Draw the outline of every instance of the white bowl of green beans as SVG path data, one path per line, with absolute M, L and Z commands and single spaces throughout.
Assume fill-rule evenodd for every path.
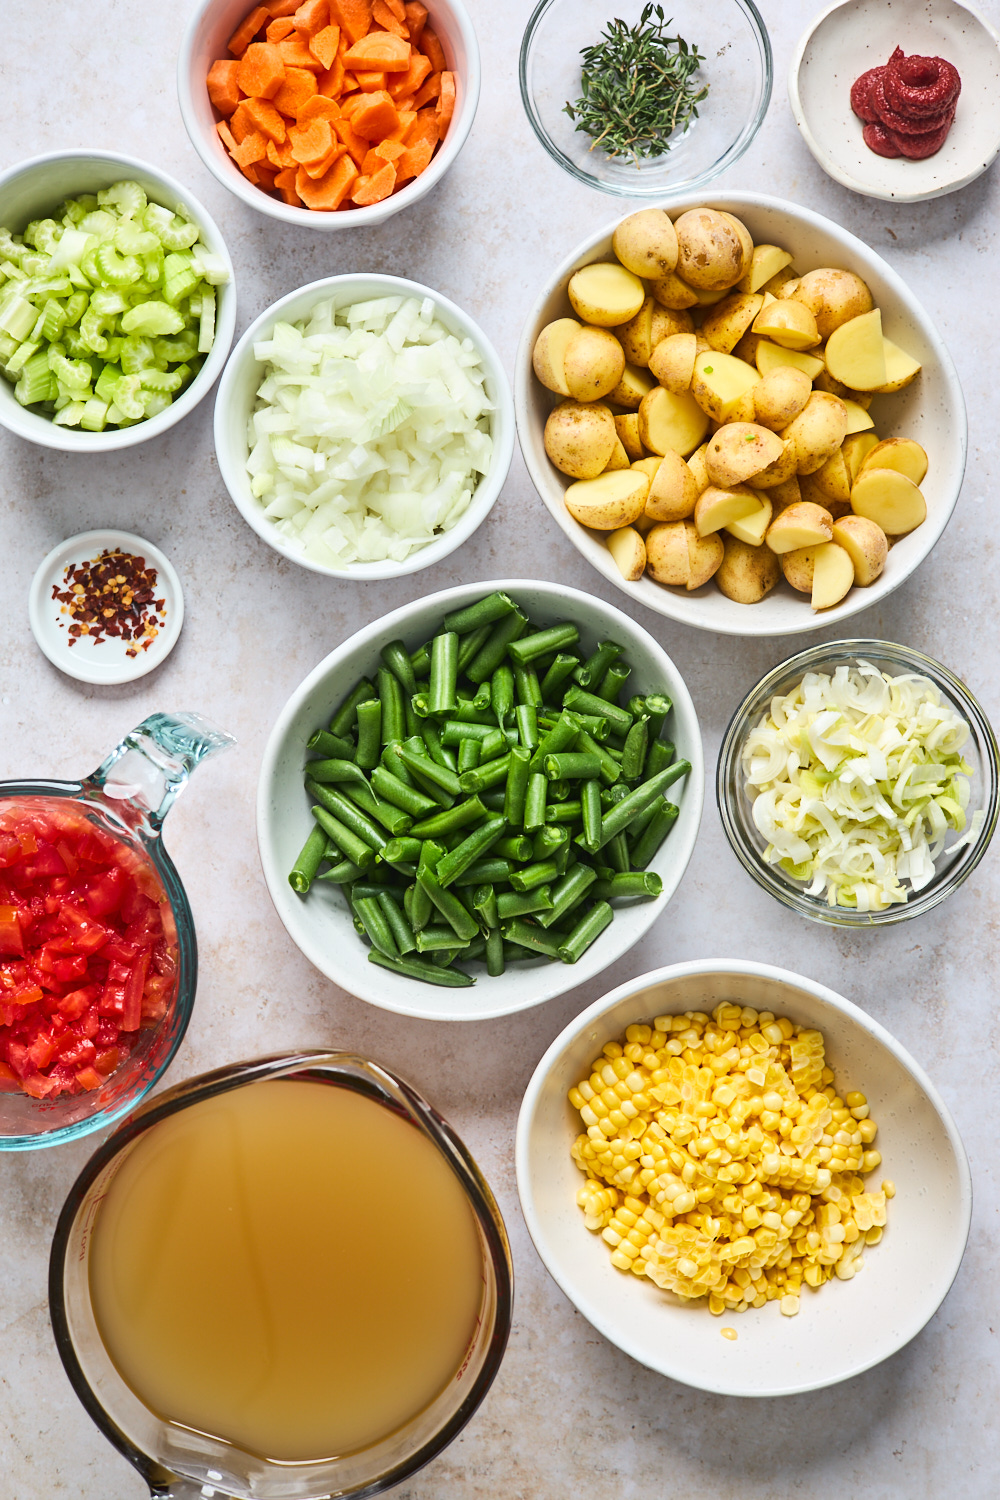
M 497 580 L 458 586 L 410 604 L 365 627 L 327 656 L 291 695 L 270 736 L 260 775 L 256 824 L 263 871 L 275 908 L 294 942 L 323 974 L 353 994 L 395 1013 L 441 1020 L 488 1019 L 529 1008 L 591 978 L 633 946 L 657 920 L 683 876 L 697 836 L 703 801 L 704 771 L 699 723 L 688 691 L 672 660 L 645 630 L 611 605 L 561 585 L 528 580 Z

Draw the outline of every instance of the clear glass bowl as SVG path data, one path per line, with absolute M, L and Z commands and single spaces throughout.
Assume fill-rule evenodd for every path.
M 600 190 L 626 198 L 662 197 L 664 193 L 701 188 L 741 157 L 756 135 L 768 107 L 772 86 L 772 56 L 767 30 L 752 0 L 721 0 L 709 7 L 694 0 L 663 1 L 670 34 L 681 36 L 707 59 L 699 75 L 710 88 L 697 116 L 662 156 L 642 161 L 610 157 L 577 128 L 564 109 L 567 101 L 575 102 L 581 92 L 580 51 L 597 43 L 610 20 L 620 18 L 632 27 L 639 21 L 644 0 L 622 0 L 610 7 L 606 0 L 541 0 L 527 25 L 521 45 L 519 76 L 523 105 L 541 143 L 556 162 L 576 178 Z
M 723 739 L 717 768 L 717 799 L 724 830 L 737 857 L 754 879 L 781 903 L 810 919 L 841 928 L 862 928 L 896 924 L 931 910 L 957 888 L 978 865 L 989 845 L 998 819 L 998 744 L 993 730 L 980 705 L 962 682 L 944 665 L 909 647 L 878 640 L 858 639 L 823 643 L 793 655 L 773 669 L 750 691 L 734 714 Z M 825 897 L 807 895 L 805 886 L 762 859 L 767 842 L 753 822 L 751 797 L 746 792 L 740 763 L 742 747 L 749 730 L 758 723 L 773 697 L 788 693 L 807 671 L 832 672 L 837 666 L 862 659 L 892 675 L 915 673 L 933 680 L 945 702 L 970 725 L 971 734 L 962 752 L 972 769 L 968 815 L 981 808 L 985 816 L 978 837 L 952 855 L 947 847 L 938 859 L 932 881 L 905 902 L 874 913 L 827 905 Z

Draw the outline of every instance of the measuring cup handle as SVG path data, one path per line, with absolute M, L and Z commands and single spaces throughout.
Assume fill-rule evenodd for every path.
M 194 769 L 203 759 L 234 744 L 233 736 L 218 729 L 199 714 L 184 712 L 172 714 L 158 712 L 147 717 L 114 748 L 88 780 L 87 784 L 113 803 L 147 837 L 156 837 L 166 816 Z

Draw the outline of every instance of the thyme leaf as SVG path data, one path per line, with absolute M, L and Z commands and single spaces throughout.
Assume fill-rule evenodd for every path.
M 575 123 L 575 129 L 592 137 L 591 151 L 599 145 L 609 157 L 632 156 L 637 168 L 641 158 L 655 158 L 668 152 L 673 132 L 685 129 L 698 114 L 698 105 L 708 95 L 708 83 L 699 87 L 694 75 L 705 58 L 682 37 L 666 35 L 672 20 L 664 21 L 663 7 L 646 3 L 635 28 L 618 18 L 609 22 L 599 43 L 582 50 L 581 97 L 565 104 L 564 111 Z

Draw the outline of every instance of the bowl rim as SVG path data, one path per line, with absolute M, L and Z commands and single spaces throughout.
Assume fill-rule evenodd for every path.
M 994 730 L 981 704 L 968 686 L 944 664 L 909 645 L 870 638 L 848 638 L 820 643 L 792 654 L 769 670 L 745 693 L 722 736 L 716 770 L 716 802 L 722 826 L 734 855 L 760 886 L 783 905 L 808 920 L 844 930 L 869 930 L 899 923 L 932 910 L 964 883 L 985 856 L 1000 817 L 1000 751 Z M 908 667 L 931 679 L 957 701 L 975 733 L 992 785 L 992 798 L 983 827 L 967 858 L 928 891 L 913 893 L 913 900 L 878 911 L 863 913 L 850 908 L 829 907 L 823 898 L 806 895 L 805 890 L 788 882 L 746 845 L 729 796 L 730 776 L 739 777 L 739 760 L 751 704 L 787 675 L 823 669 L 824 660 L 835 654 L 881 659 L 894 654 L 906 661 Z
M 789 103 L 797 127 L 811 154 L 825 173 L 850 191 L 870 198 L 899 203 L 913 203 L 927 201 L 950 194 L 966 186 L 985 172 L 1000 153 L 1000 131 L 991 153 L 984 159 L 978 156 L 968 171 L 928 191 L 897 191 L 881 190 L 838 166 L 810 127 L 802 99 L 799 82 L 806 52 L 816 33 L 832 14 L 837 11 L 857 4 L 857 0 L 835 0 L 812 20 L 800 37 L 789 65 L 787 88 Z M 955 7 L 968 13 L 982 28 L 1000 52 L 1000 33 L 976 7 L 964 4 L 959 0 L 949 0 Z
M 513 456 L 515 428 L 514 403 L 508 378 L 494 346 L 476 322 L 450 299 L 421 283 L 383 273 L 350 272 L 324 277 L 290 291 L 262 311 L 245 331 L 233 349 L 219 382 L 214 411 L 214 443 L 220 474 L 233 503 L 252 530 L 279 555 L 308 570 L 336 580 L 365 582 L 401 577 L 442 561 L 472 536 L 492 510 L 505 483 Z M 310 294 L 313 303 L 353 284 L 384 289 L 382 295 L 405 295 L 432 298 L 437 313 L 456 323 L 475 344 L 487 376 L 495 388 L 492 428 L 493 451 L 488 474 L 481 476 L 467 509 L 450 529 L 401 561 L 354 562 L 337 569 L 307 557 L 287 540 L 266 517 L 245 483 L 245 467 L 236 461 L 228 435 L 230 411 L 234 401 L 234 387 L 245 366 L 253 360 L 252 345 L 289 305 Z
M 925 533 L 920 552 L 906 572 L 880 579 L 866 589 L 854 587 L 841 603 L 816 616 L 804 605 L 802 624 L 769 624 L 767 615 L 745 606 L 739 617 L 723 617 L 708 624 L 691 618 L 685 606 L 686 597 L 667 587 L 657 588 L 654 596 L 636 594 L 634 587 L 624 579 L 604 547 L 592 539 L 568 514 L 559 491 L 558 504 L 552 488 L 563 479 L 549 462 L 536 461 L 532 416 L 533 388 L 532 348 L 544 307 L 577 267 L 588 264 L 596 247 L 610 239 L 621 218 L 616 218 L 590 234 L 563 259 L 528 309 L 515 357 L 514 401 L 520 448 L 533 487 L 554 520 L 588 564 L 635 602 L 691 628 L 721 635 L 768 637 L 804 635 L 840 622 L 881 602 L 916 573 L 938 542 L 954 512 L 962 486 L 968 454 L 968 424 L 964 395 L 954 361 L 932 319 L 901 277 L 875 250 L 837 223 L 807 207 L 765 194 L 732 190 L 718 193 L 712 205 L 737 214 L 758 210 L 783 214 L 837 241 L 863 265 L 870 262 L 919 324 L 941 372 L 949 405 L 952 426 L 959 438 L 959 460 L 942 500 L 915 534 Z M 705 205 L 703 195 L 664 195 L 654 206 L 672 214 Z
M 773 88 L 773 56 L 768 29 L 753 0 L 731 0 L 745 14 L 759 45 L 761 58 L 761 97 L 755 112 L 729 147 L 705 172 L 677 183 L 673 188 L 667 188 L 660 182 L 645 188 L 635 184 L 608 182 L 582 170 L 561 151 L 544 127 L 535 107 L 534 98 L 527 81 L 528 60 L 537 30 L 546 13 L 561 0 L 539 0 L 526 25 L 519 52 L 518 77 L 522 105 L 537 139 L 552 160 L 576 180 L 611 195 L 628 199 L 655 197 L 669 191 L 683 192 L 693 191 L 710 182 L 738 161 L 746 152 L 758 134 L 770 104 Z
M 646 637 L 652 649 L 669 663 L 674 709 L 680 704 L 693 729 L 693 742 L 688 757 L 692 768 L 686 779 L 684 801 L 696 804 L 697 814 L 688 844 L 673 863 L 660 895 L 641 909 L 649 915 L 644 931 L 623 949 L 604 957 L 591 948 L 576 965 L 549 965 L 552 981 L 541 995 L 512 1004 L 496 1004 L 472 1014 L 457 1007 L 452 1010 L 430 1009 L 417 1002 L 404 1008 L 395 1002 L 396 979 L 417 997 L 423 985 L 378 969 L 369 984 L 347 983 L 318 945 L 301 943 L 285 925 L 277 893 L 288 891 L 286 870 L 276 867 L 267 846 L 274 815 L 270 799 L 277 763 L 290 726 L 300 708 L 335 668 L 339 668 L 348 656 L 405 632 L 407 616 L 417 608 L 433 605 L 443 614 L 450 603 L 500 590 L 514 594 L 527 589 L 547 591 L 554 600 L 581 602 L 586 609 L 594 602 L 616 615 L 624 615 L 617 606 L 557 583 L 538 579 L 499 578 L 460 584 L 413 600 L 361 628 L 333 649 L 302 680 L 283 705 L 265 744 L 257 785 L 256 824 L 258 855 L 266 887 L 277 915 L 290 940 L 320 973 L 358 998 L 386 1011 L 423 1020 L 473 1022 L 493 1020 L 537 1007 L 585 983 L 624 956 L 648 931 L 675 893 L 687 869 L 698 838 L 704 807 L 705 776 L 704 751 L 700 722 L 684 678 L 659 641 L 639 623 L 624 616 L 629 629 Z
M 187 22 L 178 55 L 176 78 L 179 111 L 190 141 L 204 165 L 219 182 L 251 209 L 283 222 L 320 231 L 333 231 L 348 228 L 372 228 L 420 200 L 438 183 L 457 158 L 470 133 L 478 107 L 481 90 L 481 64 L 476 30 L 461 0 L 446 0 L 465 49 L 467 63 L 461 75 L 461 100 L 440 149 L 425 170 L 403 190 L 380 203 L 342 213 L 313 210 L 287 205 L 249 182 L 225 153 L 215 149 L 215 143 L 207 141 L 199 125 L 192 82 L 198 33 L 204 18 L 219 0 L 201 0 Z
M 681 1383 L 719 1395 L 764 1398 L 791 1396 L 837 1385 L 877 1365 L 911 1341 L 939 1310 L 959 1271 L 970 1233 L 973 1191 L 969 1159 L 952 1113 L 925 1071 L 885 1027 L 852 1002 L 816 980 L 774 965 L 747 960 L 705 958 L 664 966 L 627 981 L 592 1004 L 567 1024 L 545 1051 L 527 1085 L 518 1116 L 515 1141 L 515 1167 L 519 1201 L 528 1231 L 540 1259 L 565 1296 L 604 1338 L 644 1366 Z M 769 1391 L 695 1379 L 672 1366 L 669 1352 L 656 1364 L 624 1338 L 607 1317 L 580 1294 L 552 1260 L 532 1190 L 530 1138 L 542 1088 L 563 1051 L 585 1031 L 621 1001 L 656 984 L 701 975 L 754 976 L 804 990 L 852 1022 L 889 1050 L 922 1090 L 943 1125 L 954 1158 L 963 1226 L 960 1251 L 945 1265 L 946 1285 L 932 1308 L 912 1319 L 890 1353 L 862 1359 L 832 1380 L 808 1379 Z
M 12 182 L 50 164 L 68 161 L 107 163 L 122 167 L 124 177 L 138 173 L 162 185 L 164 196 L 172 196 L 189 209 L 209 249 L 223 260 L 228 273 L 228 281 L 218 286 L 216 327 L 214 343 L 196 377 L 176 401 L 154 417 L 128 427 L 89 434 L 58 426 L 26 408 L 11 412 L 6 402 L 0 403 L 0 424 L 21 438 L 55 450 L 73 453 L 105 453 L 131 447 L 161 435 L 191 412 L 208 393 L 228 360 L 236 322 L 236 283 L 234 266 L 222 233 L 204 205 L 174 177 L 153 164 L 130 155 L 102 149 L 74 148 L 43 153 L 0 171 L 0 197 Z M 88 191 L 85 185 L 79 185 L 78 192 Z

